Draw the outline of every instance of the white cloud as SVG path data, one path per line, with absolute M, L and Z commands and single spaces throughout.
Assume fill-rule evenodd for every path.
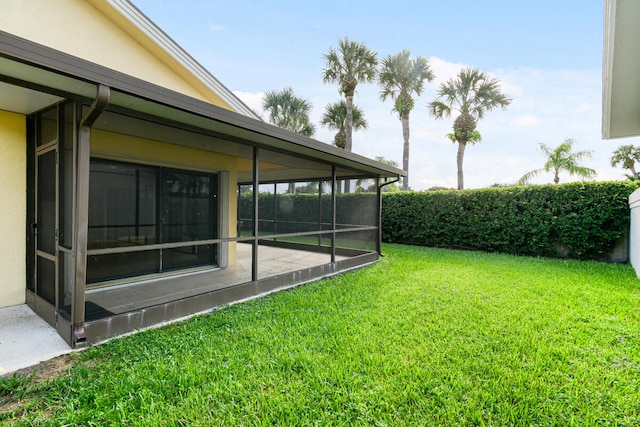
M 537 127 L 540 123 L 540 119 L 532 114 L 524 114 L 511 120 L 510 124 L 521 127 L 528 128 L 533 127 Z
M 256 92 L 256 93 L 240 91 L 234 91 L 232 92 L 250 108 L 259 115 L 262 115 L 263 110 L 262 107 L 262 101 L 265 94 L 264 92 Z
M 595 111 L 599 108 L 599 105 L 597 106 L 592 103 L 588 102 L 583 102 L 576 106 L 575 112 L 578 114 L 582 114 L 590 112 Z
M 461 63 L 455 63 L 449 62 L 441 58 L 435 57 L 430 57 L 428 60 L 432 70 L 435 75 L 435 80 L 433 83 L 436 87 L 445 82 L 451 79 L 456 77 L 460 70 L 466 67 L 466 65 Z
M 211 21 L 209 23 L 209 29 L 213 32 L 218 32 L 224 30 L 224 25 L 218 24 L 216 24 Z

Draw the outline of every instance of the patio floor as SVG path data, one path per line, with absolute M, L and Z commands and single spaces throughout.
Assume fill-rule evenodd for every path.
M 39 363 L 63 354 L 70 353 L 72 349 L 59 334 L 56 330 L 29 308 L 26 304 L 16 306 L 0 308 L 0 375 L 8 375 L 13 372 Z
M 86 320 L 91 320 L 131 311 L 197 295 L 235 285 L 251 281 L 251 244 L 237 244 L 237 265 L 226 268 L 185 273 L 109 287 L 90 290 L 86 292 Z M 258 253 L 258 278 L 265 278 L 292 271 L 301 270 L 316 266 L 330 263 L 330 255 L 321 253 L 260 245 Z M 348 257 L 336 256 L 337 261 Z

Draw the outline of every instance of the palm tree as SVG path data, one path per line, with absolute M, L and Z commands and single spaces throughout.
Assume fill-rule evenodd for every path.
M 340 102 L 330 103 L 325 107 L 325 111 L 321 119 L 321 125 L 326 127 L 329 129 L 338 131 L 335 136 L 334 141 L 335 146 L 345 149 L 346 145 L 346 123 L 347 107 L 345 101 L 341 100 Z M 352 124 L 353 130 L 367 129 L 368 125 L 364 117 L 363 111 L 357 106 L 353 104 L 352 119 Z
M 482 140 L 481 136 L 476 130 L 477 122 L 483 118 L 486 112 L 498 107 L 505 109 L 510 104 L 511 100 L 501 93 L 499 80 L 491 77 L 475 68 L 473 69 L 462 69 L 456 78 L 440 85 L 436 99 L 429 104 L 429 114 L 438 119 L 450 116 L 455 109 L 459 114 L 453 123 L 453 134 L 446 135 L 454 142 L 458 142 L 457 162 L 458 190 L 464 189 L 463 164 L 464 154 L 467 143 L 473 144 Z
M 338 50 L 330 48 L 328 54 L 324 55 L 325 61 L 325 67 L 323 71 L 323 83 L 337 83 L 339 86 L 339 93 L 344 94 L 346 99 L 345 144 L 346 151 L 352 151 L 353 105 L 353 98 L 358 82 L 371 82 L 375 79 L 377 72 L 376 68 L 378 63 L 376 52 L 369 49 L 362 43 L 351 41 L 346 37 L 338 41 Z
M 566 138 L 564 142 L 554 149 L 542 143 L 539 144 L 541 149 L 547 158 L 547 161 L 542 168 L 528 172 L 520 178 L 518 184 L 526 184 L 534 177 L 538 175 L 542 172 L 552 172 L 554 175 L 554 183 L 559 183 L 559 173 L 563 171 L 568 172 L 570 176 L 576 175 L 585 179 L 592 179 L 596 174 L 596 170 L 581 166 L 577 163 L 586 158 L 591 158 L 592 151 L 584 151 L 572 152 L 573 145 L 576 141 L 571 138 Z
M 274 125 L 305 136 L 312 136 L 315 131 L 315 126 L 311 123 L 309 115 L 312 105 L 309 101 L 294 94 L 292 88 L 288 87 L 279 92 L 273 91 L 266 92 L 263 99 L 263 108 L 269 115 L 269 121 Z
M 390 55 L 383 60 L 379 74 L 379 83 L 381 87 L 380 97 L 383 102 L 389 97 L 395 102 L 392 110 L 397 112 L 402 123 L 403 141 L 403 169 L 408 173 L 403 182 L 403 190 L 408 190 L 409 178 L 408 174 L 409 164 L 409 116 L 415 104 L 412 94 L 418 96 L 422 94 L 425 80 L 431 82 L 435 77 L 426 59 L 420 56 L 410 58 L 410 50 L 403 50 L 395 55 Z
M 315 132 L 315 126 L 311 123 L 309 115 L 312 106 L 311 102 L 303 98 L 294 95 L 292 87 L 288 87 L 279 92 L 273 91 L 266 92 L 263 101 L 263 109 L 269 113 L 269 122 L 277 126 L 302 135 L 311 137 Z M 289 182 L 288 193 L 295 193 L 295 182 Z
M 632 175 L 629 177 L 635 180 L 639 179 L 638 173 L 635 168 L 635 162 L 640 160 L 640 148 L 633 145 L 622 145 L 615 150 L 611 158 L 611 167 L 617 167 L 620 163 L 624 169 L 629 169 Z

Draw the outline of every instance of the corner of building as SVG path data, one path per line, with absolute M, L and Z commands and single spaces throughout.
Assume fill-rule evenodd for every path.
M 24 115 L 12 113 L 0 110 L 0 185 L 2 189 L 2 203 L 0 203 L 0 254 L 0 307 L 7 307 L 25 303 L 25 292 L 26 244 L 25 240 L 26 230 L 25 214 L 26 210 L 26 119 Z

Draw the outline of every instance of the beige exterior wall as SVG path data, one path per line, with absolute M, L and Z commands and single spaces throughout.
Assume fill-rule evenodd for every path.
M 159 165 L 187 170 L 214 172 L 227 171 L 229 176 L 228 187 L 226 197 L 220 197 L 220 203 L 228 203 L 228 236 L 221 235 L 220 237 L 237 237 L 237 158 L 225 155 L 176 145 L 97 130 L 93 128 L 91 136 L 91 148 L 92 156 L 109 159 L 145 164 Z M 236 243 L 229 243 L 229 266 L 236 265 Z
M 26 210 L 26 120 L 25 116 L 0 110 L 0 185 L 2 189 L 2 203 L 0 203 L 0 265 L 0 307 L 16 305 L 25 303 L 26 276 L 26 222 L 25 218 Z
M 233 109 L 217 95 L 146 35 L 139 30 L 103 0 L 0 0 L 0 29 L 9 33 L 164 87 L 178 92 L 228 109 Z

